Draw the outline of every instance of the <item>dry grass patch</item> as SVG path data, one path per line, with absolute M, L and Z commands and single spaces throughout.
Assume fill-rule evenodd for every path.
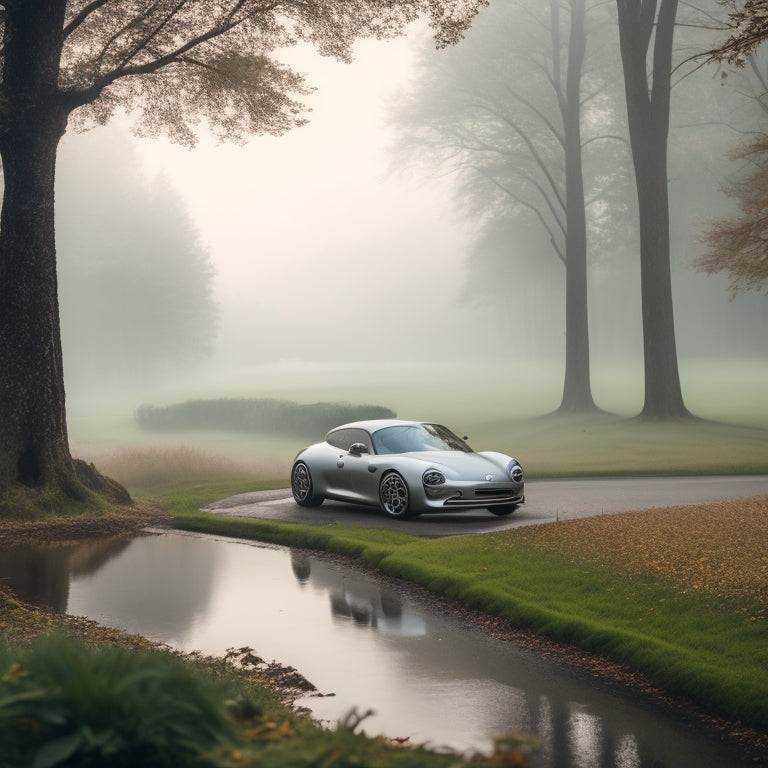
M 768 495 L 750 499 L 652 509 L 618 515 L 608 515 L 516 530 L 516 537 L 561 553 L 589 560 L 609 563 L 631 574 L 650 574 L 670 580 L 684 593 L 690 590 L 702 590 L 720 597 L 754 600 L 761 604 L 760 615 L 768 619 Z
M 202 478 L 243 477 L 251 476 L 258 477 L 277 473 L 270 462 L 241 462 L 226 456 L 219 455 L 188 445 L 156 445 L 124 450 L 99 457 L 95 462 L 101 470 L 130 488 L 152 488 L 165 485 L 196 481 Z M 284 474 L 285 467 L 279 467 Z

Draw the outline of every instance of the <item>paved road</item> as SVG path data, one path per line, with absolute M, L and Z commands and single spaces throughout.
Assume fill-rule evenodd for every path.
M 237 495 L 206 506 L 206 511 L 222 514 L 288 522 L 328 524 L 337 521 L 359 526 L 389 528 L 414 535 L 439 536 L 488 532 L 526 525 L 666 506 L 742 498 L 768 494 L 768 475 L 756 476 L 727 476 L 530 480 L 526 482 L 526 503 L 510 516 L 497 517 L 483 510 L 424 515 L 415 519 L 391 520 L 375 509 L 327 501 L 319 508 L 302 508 L 295 504 L 289 489 L 256 492 Z

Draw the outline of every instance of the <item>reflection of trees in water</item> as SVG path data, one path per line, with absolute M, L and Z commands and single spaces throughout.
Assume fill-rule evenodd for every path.
M 168 642 L 181 639 L 202 615 L 206 614 L 218 569 L 225 559 L 228 544 L 178 534 L 147 535 L 133 540 L 120 556 L 112 559 L 95 574 L 79 578 L 72 592 L 71 612 L 85 612 L 92 617 L 102 616 L 105 621 L 118 621 L 122 627 Z
M 65 544 L 40 544 L 9 548 L 0 550 L 0 585 L 10 588 L 13 593 L 25 601 L 35 605 L 47 607 L 59 612 L 66 612 L 69 594 L 70 581 L 73 576 L 94 573 L 109 560 L 122 552 L 130 544 L 130 537 L 116 537 L 111 539 L 105 539 Z
M 4 588 L 8 588 L 19 598 L 34 605 L 46 607 L 62 613 L 66 608 L 69 591 L 69 564 L 72 547 L 53 545 L 36 545 L 0 549 L 0 583 Z
M 132 538 L 123 536 L 105 540 L 87 541 L 82 543 L 73 548 L 70 561 L 71 576 L 82 576 L 94 574 L 110 560 L 124 551 L 130 545 Z
M 93 616 L 120 617 L 121 625 L 128 626 L 140 621 L 148 634 L 180 634 L 187 631 L 197 616 L 204 612 L 209 601 L 220 549 L 211 547 L 202 549 L 193 538 L 169 535 L 91 540 L 70 544 L 43 544 L 0 549 L 0 584 L 27 602 L 65 613 L 69 608 L 72 581 L 76 581 L 78 606 L 73 610 Z
M 109 560 L 122 552 L 131 542 L 130 537 L 121 536 L 110 539 L 97 539 L 65 544 L 38 544 L 0 549 L 0 585 L 7 587 L 18 597 L 29 603 L 46 607 L 62 613 L 67 610 L 67 602 L 69 598 L 69 583 L 72 577 L 95 572 Z
M 535 764 L 559 768 L 586 766 L 593 768 L 644 768 L 655 765 L 696 765 L 691 760 L 681 763 L 670 747 L 681 734 L 661 717 L 625 701 L 608 697 L 582 676 L 563 675 L 561 669 L 534 652 L 454 628 L 455 621 L 444 621 L 437 611 L 421 608 L 419 603 L 377 581 L 376 577 L 321 557 L 291 551 L 293 576 L 319 593 L 329 595 L 332 615 L 336 621 L 362 628 L 367 627 L 381 635 L 391 635 L 386 645 L 397 649 L 398 664 L 413 671 L 414 678 L 426 681 L 425 687 L 446 692 L 441 718 L 466 718 L 469 711 L 485 720 L 476 728 L 487 733 L 535 733 L 541 741 Z M 688 741 L 685 748 L 705 752 L 707 748 Z M 701 760 L 698 764 L 725 765 Z M 410 693 L 404 685 L 402 695 L 406 698 Z M 339 674 L 345 674 L 344 664 L 339 665 Z M 386 662 L 379 666 L 388 675 Z

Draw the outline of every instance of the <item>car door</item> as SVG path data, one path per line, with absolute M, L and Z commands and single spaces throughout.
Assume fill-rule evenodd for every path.
M 352 500 L 361 499 L 361 478 L 368 474 L 369 459 L 372 452 L 372 445 L 370 436 L 365 430 L 353 428 L 338 430 L 332 437 L 332 443 L 338 450 L 338 456 L 336 462 L 336 471 L 333 475 L 332 484 L 336 493 Z

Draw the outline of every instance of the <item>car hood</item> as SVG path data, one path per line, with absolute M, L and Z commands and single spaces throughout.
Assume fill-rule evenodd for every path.
M 506 467 L 511 458 L 498 454 L 468 453 L 457 451 L 425 451 L 408 453 L 402 455 L 417 460 L 425 465 L 425 469 L 431 467 L 442 471 L 449 476 L 459 476 L 465 480 L 487 481 L 487 474 L 492 474 L 495 481 L 507 481 Z

